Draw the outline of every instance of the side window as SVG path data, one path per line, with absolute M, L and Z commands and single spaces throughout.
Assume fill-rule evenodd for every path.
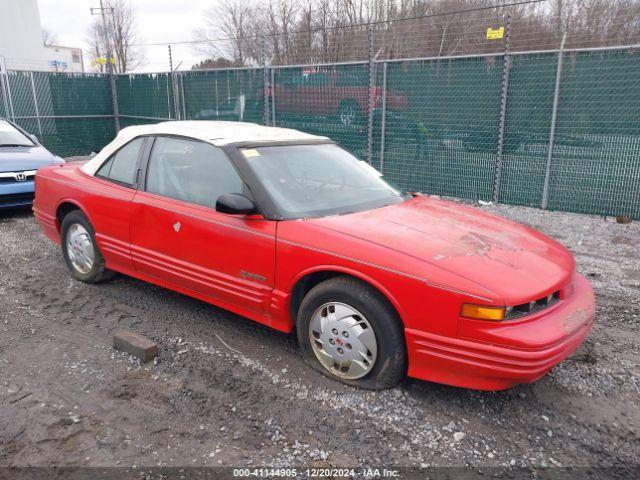
M 157 137 L 154 143 L 149 160 L 147 172 L 146 189 L 149 192 L 184 201 L 214 208 L 219 196 L 226 193 L 245 193 L 244 185 L 228 157 L 222 150 L 206 143 L 202 142 L 166 137 Z
M 103 178 L 113 180 L 130 186 L 134 185 L 137 160 L 145 138 L 136 138 L 124 146 L 108 159 L 97 171 L 96 175 Z

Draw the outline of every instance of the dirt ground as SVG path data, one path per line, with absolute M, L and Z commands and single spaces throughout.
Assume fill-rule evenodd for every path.
M 531 225 L 563 242 L 575 253 L 578 269 L 592 281 L 597 293 L 597 322 L 582 350 L 538 382 L 497 393 L 470 391 L 410 379 L 394 390 L 379 392 L 362 391 L 333 382 L 303 365 L 294 335 L 283 335 L 202 302 L 122 276 L 101 285 L 87 285 L 71 279 L 58 249 L 42 235 L 29 211 L 0 214 L 0 466 L 305 466 L 508 466 L 541 467 L 594 466 L 634 468 L 640 455 L 640 223 L 618 224 L 613 219 L 504 206 L 479 207 Z M 154 339 L 160 348 L 157 362 L 144 365 L 111 347 L 114 332 L 127 328 Z

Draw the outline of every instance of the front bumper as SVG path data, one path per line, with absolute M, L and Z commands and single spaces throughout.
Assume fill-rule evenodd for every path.
M 9 183 L 4 184 L 0 183 L 0 209 L 12 208 L 32 205 L 34 197 L 34 180 L 26 180 L 28 181 Z
M 406 328 L 405 333 L 409 358 L 409 376 L 416 378 L 450 385 L 483 390 L 502 390 L 521 383 L 529 383 L 537 380 L 579 348 L 590 331 L 595 318 L 595 297 L 590 283 L 580 275 L 575 275 L 573 294 L 548 311 L 543 311 L 532 319 L 494 323 L 481 322 L 485 330 L 493 328 L 496 333 L 494 342 L 474 340 L 461 335 L 457 338 L 446 337 Z

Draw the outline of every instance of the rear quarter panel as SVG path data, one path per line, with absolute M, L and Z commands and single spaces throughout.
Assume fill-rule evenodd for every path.
M 78 162 L 39 169 L 36 178 L 36 194 L 34 204 L 35 217 L 47 236 L 57 243 L 60 243 L 61 223 L 57 215 L 59 208 L 64 204 L 74 205 L 83 212 L 94 228 L 98 245 L 108 267 L 119 270 L 132 268 L 129 247 L 129 212 L 134 190 L 87 175 L 80 170 Z

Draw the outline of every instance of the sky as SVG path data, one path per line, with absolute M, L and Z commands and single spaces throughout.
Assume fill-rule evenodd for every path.
M 193 29 L 203 25 L 203 12 L 213 5 L 214 0 L 131 0 L 137 19 L 139 43 L 175 42 L 193 39 Z M 83 48 L 85 65 L 90 69 L 92 59 L 88 52 L 87 32 L 94 17 L 90 12 L 90 7 L 99 7 L 99 0 L 38 0 L 41 24 L 55 36 L 59 45 Z M 167 71 L 169 67 L 167 45 L 143 47 L 145 64 L 136 71 Z M 182 61 L 180 69 L 187 69 L 205 57 L 189 45 L 172 45 L 172 54 L 175 68 Z

